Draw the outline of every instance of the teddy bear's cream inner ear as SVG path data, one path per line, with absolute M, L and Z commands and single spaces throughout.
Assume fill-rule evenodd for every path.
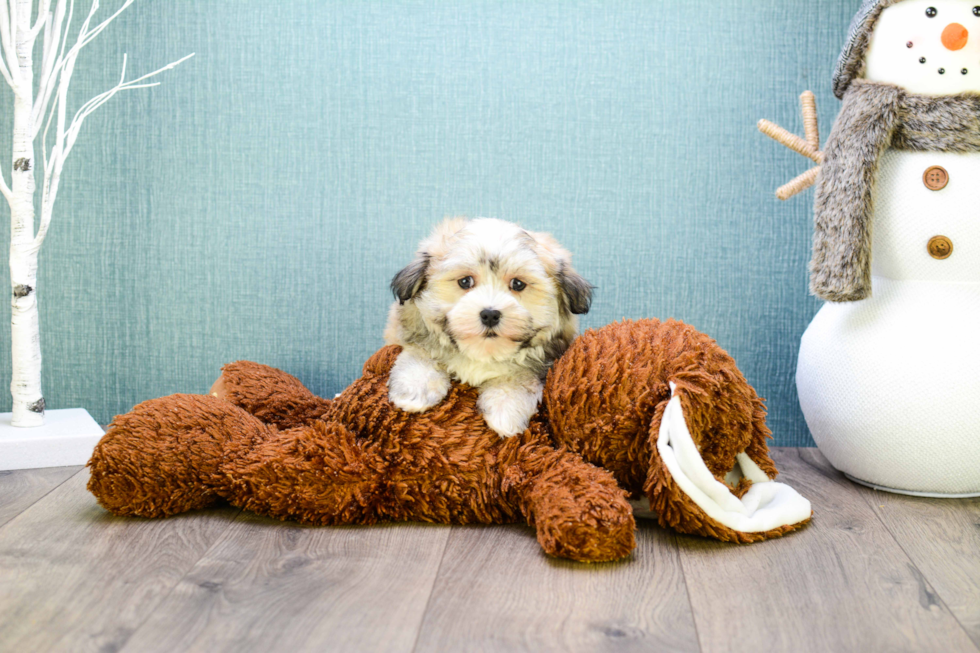
M 663 415 L 657 445 L 660 457 L 677 486 L 708 516 L 727 528 L 744 533 L 765 532 L 802 522 L 811 517 L 811 503 L 789 486 L 771 481 L 755 462 L 744 453 L 737 455 L 739 474 L 754 482 L 748 492 L 740 499 L 733 494 L 728 486 L 715 478 L 705 464 L 688 429 L 675 385 L 671 384 L 672 396 Z

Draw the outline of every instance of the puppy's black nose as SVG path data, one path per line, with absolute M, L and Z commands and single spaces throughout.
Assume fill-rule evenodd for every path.
M 495 326 L 500 322 L 501 312 L 493 309 L 485 309 L 481 311 L 480 316 L 481 321 L 486 327 L 491 328 Z

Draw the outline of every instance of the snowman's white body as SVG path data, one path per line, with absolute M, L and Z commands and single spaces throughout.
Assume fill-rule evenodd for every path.
M 873 297 L 859 302 L 824 305 L 803 335 L 796 379 L 801 405 L 813 438 L 833 465 L 858 480 L 883 487 L 926 494 L 959 495 L 980 494 L 980 207 L 980 155 L 891 151 L 886 152 L 879 163 L 873 229 Z M 923 181 L 923 172 L 933 166 L 942 166 L 949 174 L 949 184 L 940 191 L 929 190 Z M 953 254 L 943 261 L 932 257 L 927 246 L 933 237 L 942 235 L 953 243 Z

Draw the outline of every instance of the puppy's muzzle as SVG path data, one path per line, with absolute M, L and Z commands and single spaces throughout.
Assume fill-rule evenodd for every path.
M 501 317 L 501 312 L 497 310 L 487 308 L 482 310 L 480 314 L 481 323 L 488 328 L 493 328 L 499 324 Z

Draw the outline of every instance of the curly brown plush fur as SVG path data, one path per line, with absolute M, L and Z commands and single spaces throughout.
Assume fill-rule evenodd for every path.
M 801 527 L 805 522 L 767 532 L 742 533 L 723 526 L 710 517 L 680 490 L 660 460 L 656 441 L 664 411 L 671 396 L 670 383 L 676 384 L 689 430 L 710 472 L 721 481 L 735 465 L 737 453 L 745 452 L 771 480 L 779 473 L 768 454 L 767 439 L 772 436 L 766 425 L 764 404 L 738 369 L 733 359 L 712 339 L 689 326 L 675 321 L 642 320 L 582 334 L 551 372 L 543 399 L 555 442 L 581 454 L 585 460 L 609 469 L 634 498 L 646 495 L 662 526 L 726 541 L 747 543 L 777 537 Z M 732 491 L 739 496 L 748 490 L 749 481 L 745 479 Z
M 735 465 L 735 455 L 745 450 L 771 478 L 777 473 L 767 454 L 764 406 L 730 359 L 711 339 L 680 323 L 649 321 L 619 323 L 581 336 L 551 370 L 541 412 L 523 435 L 504 440 L 488 428 L 476 406 L 477 390 L 457 383 L 442 403 L 426 413 L 412 414 L 393 408 L 387 397 L 387 377 L 400 348 L 384 347 L 364 365 L 363 376 L 334 400 L 319 399 L 285 372 L 245 361 L 226 366 L 217 388 L 222 397 L 178 395 L 145 402 L 114 420 L 92 457 L 89 489 L 113 514 L 163 517 L 225 501 L 264 515 L 318 525 L 412 520 L 462 524 L 526 522 L 535 527 L 541 547 L 551 555 L 583 561 L 614 560 L 628 555 L 635 546 L 633 514 L 626 494 L 646 493 L 664 525 L 729 541 L 750 541 L 779 535 L 800 525 L 768 533 L 738 534 L 715 523 L 672 484 L 651 443 L 672 382 L 677 383 L 691 429 L 711 471 L 721 479 Z

